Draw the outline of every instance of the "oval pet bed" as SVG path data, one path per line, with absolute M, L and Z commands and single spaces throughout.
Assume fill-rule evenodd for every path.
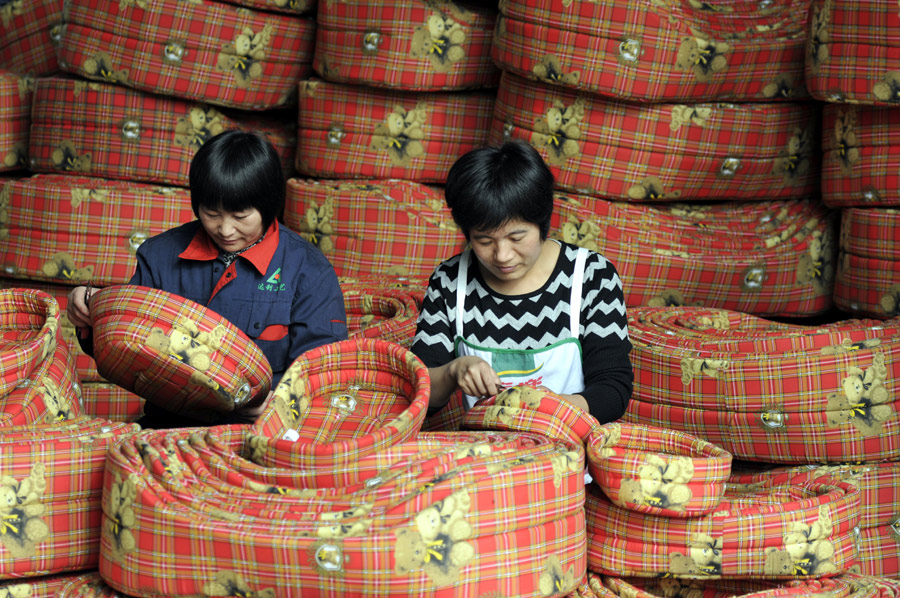
M 169 411 L 202 420 L 213 420 L 218 414 L 254 404 L 265 398 L 271 383 L 272 371 L 262 351 L 242 332 L 222 316 L 194 302 L 170 293 L 139 286 L 123 285 L 108 287 L 94 293 L 90 300 L 93 323 L 94 354 L 98 371 L 102 377 Z
M 856 487 L 843 482 L 821 480 L 801 485 L 728 489 L 716 510 L 708 515 L 689 518 L 660 517 L 617 507 L 596 488 L 588 487 L 585 506 L 588 530 L 588 563 L 591 570 L 602 574 L 640 577 L 785 579 L 829 576 L 843 573 L 855 562 L 860 493 Z
M 285 598 L 369 594 L 384 596 L 497 595 L 527 598 L 572 592 L 585 574 L 583 486 L 582 473 L 560 468 L 561 444 L 535 434 L 480 433 L 424 435 L 336 465 L 328 459 L 299 468 L 257 464 L 243 456 L 253 449 L 252 434 L 217 427 L 161 433 L 147 431 L 110 449 L 104 498 L 100 573 L 109 586 L 126 595 L 191 596 L 276 596 Z
M 660 427 L 623 423 L 612 423 L 601 426 L 592 433 L 587 444 L 588 468 L 595 482 L 609 499 L 617 506 L 652 515 L 674 517 L 692 517 L 711 513 L 721 502 L 731 468 L 732 456 L 722 448 L 691 435 Z
M 445 91 L 496 86 L 500 74 L 490 55 L 496 13 L 488 9 L 472 10 L 463 3 L 448 2 L 440 3 L 410 2 L 403 0 L 383 0 L 375 5 L 365 0 L 321 2 L 317 13 L 316 39 L 313 66 L 319 75 L 330 81 L 410 91 Z
M 147 92 L 247 110 L 262 110 L 295 105 L 295 85 L 310 74 L 315 34 L 314 18 L 262 10 L 214 0 L 184 4 L 174 0 L 155 0 L 151 2 L 119 2 L 112 0 L 74 0 L 66 7 L 66 21 L 59 47 L 60 68 L 85 78 L 109 82 Z
M 31 107 L 33 91 L 33 82 L 13 72 L 8 72 L 0 68 L 0 172 L 24 170 L 28 165 L 28 158 L 27 154 L 29 129 L 31 120 Z

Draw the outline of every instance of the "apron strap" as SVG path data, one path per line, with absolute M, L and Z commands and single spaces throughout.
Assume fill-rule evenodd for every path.
M 463 335 L 463 318 L 465 295 L 467 284 L 467 275 L 470 250 L 466 248 L 463 252 L 460 258 L 456 292 L 456 336 L 460 339 Z
M 582 291 L 585 265 L 589 252 L 585 247 L 579 247 L 577 251 L 573 274 L 570 302 L 570 331 L 572 338 L 579 338 L 580 313 L 582 298 Z

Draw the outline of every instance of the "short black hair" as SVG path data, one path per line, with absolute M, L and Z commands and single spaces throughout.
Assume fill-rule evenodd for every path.
M 199 207 L 230 212 L 238 212 L 255 208 L 261 213 L 264 232 L 281 216 L 285 201 L 286 186 L 280 157 L 270 142 L 261 135 L 255 132 L 233 129 L 218 134 L 204 143 L 195 154 L 190 164 L 189 179 L 192 209 L 199 219 Z
M 554 176 L 536 149 L 523 140 L 511 140 L 498 147 L 485 147 L 472 150 L 460 157 L 449 170 L 445 188 L 445 198 L 454 220 L 468 240 L 472 229 L 488 231 L 495 230 L 511 220 L 519 220 L 538 225 L 542 241 L 548 236 L 553 209 L 553 194 Z

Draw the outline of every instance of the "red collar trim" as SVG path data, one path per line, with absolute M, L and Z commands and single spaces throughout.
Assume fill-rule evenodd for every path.
M 273 223 L 265 234 L 265 238 L 259 243 L 237 257 L 250 261 L 260 274 L 265 274 L 279 243 L 279 229 L 277 221 Z M 179 256 L 180 258 L 201 261 L 207 261 L 216 259 L 220 253 L 219 249 L 201 226 L 185 250 Z

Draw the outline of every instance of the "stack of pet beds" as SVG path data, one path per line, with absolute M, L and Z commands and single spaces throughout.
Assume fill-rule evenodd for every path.
M 807 3 L 786 0 L 767 2 L 689 2 L 642 0 L 624 5 L 614 0 L 524 0 L 503 2 L 493 45 L 493 56 L 501 69 L 519 75 L 596 94 L 636 101 L 664 102 L 673 100 L 754 101 L 803 96 L 803 59 Z
M 80 398 L 72 360 L 59 332 L 59 307 L 51 296 L 36 290 L 20 288 L 0 291 L 0 473 L 0 580 L 50 574 L 97 567 L 99 551 L 100 493 L 107 447 L 118 439 L 138 431 L 137 426 L 80 416 Z
M 8 69 L 30 77 L 40 77 L 56 72 L 58 68 L 56 48 L 59 42 L 63 9 L 63 3 L 55 0 L 6 1 L 0 8 L 0 69 Z
M 343 180 L 333 181 L 293 178 L 287 182 L 285 224 L 311 242 L 327 256 L 339 276 L 355 277 L 380 275 L 409 277 L 424 284 L 437 264 L 462 250 L 464 242 L 446 206 L 440 189 L 409 180 Z
M 28 138 L 33 88 L 33 80 L 9 71 L 0 70 L 0 171 L 4 172 L 19 170 L 25 168 L 27 164 L 27 156 Z M 4 212 L 0 211 L 0 217 Z
M 688 305 L 733 310 L 763 316 L 791 316 L 824 313 L 831 307 L 835 265 L 835 217 L 818 201 L 792 200 L 698 204 L 676 204 L 660 208 L 643 204 L 612 202 L 583 195 L 562 194 L 557 197 L 552 223 L 551 236 L 601 252 L 615 264 L 622 281 L 627 307 Z
M 429 393 L 423 364 L 396 344 L 360 340 L 337 344 L 301 357 L 285 376 L 262 419 L 248 430 L 234 427 L 146 434 L 118 444 L 109 453 L 100 573 L 115 590 L 138 596 L 230 595 L 335 596 L 368 591 L 391 596 L 454 593 L 538 596 L 564 578 L 573 582 L 559 591 L 570 592 L 584 572 L 583 450 L 536 434 L 485 432 L 418 434 Z M 580 467 L 559 472 L 555 462 L 568 450 L 575 450 Z
M 272 380 L 272 369 L 261 349 L 236 325 L 215 312 L 194 302 L 163 291 L 139 286 L 121 285 L 106 287 L 96 292 L 90 299 L 93 328 L 94 356 L 101 376 L 170 411 L 195 419 L 214 422 L 216 417 L 242 407 L 258 404 L 267 396 Z
M 900 321 L 846 320 L 814 327 L 780 323 L 733 311 L 690 307 L 640 307 L 629 309 L 629 333 L 633 344 L 634 392 L 624 420 L 681 430 L 713 442 L 742 460 L 781 463 L 809 463 L 893 460 L 900 458 L 900 424 L 892 394 L 900 366 Z

